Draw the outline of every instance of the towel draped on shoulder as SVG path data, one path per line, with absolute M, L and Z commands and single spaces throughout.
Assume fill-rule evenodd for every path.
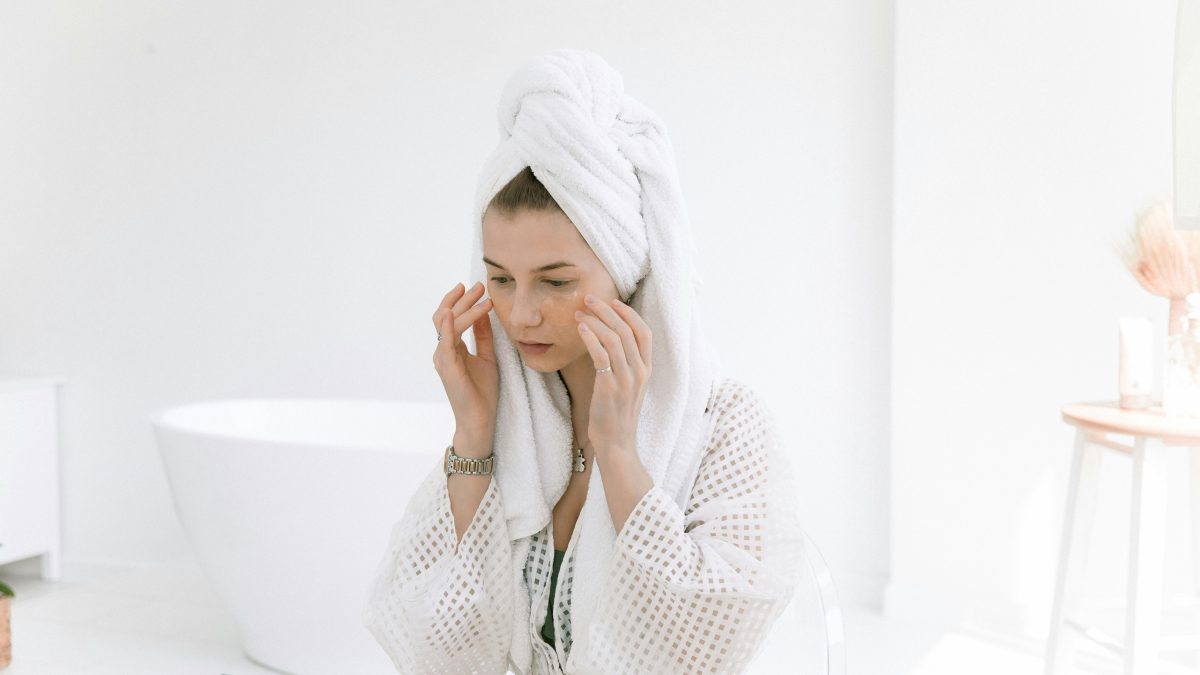
M 703 427 L 704 408 L 719 379 L 719 357 L 706 340 L 696 299 L 703 283 L 695 264 L 695 248 L 680 186 L 673 147 L 660 117 L 626 93 L 622 76 L 596 53 L 578 49 L 557 49 L 522 64 L 507 81 L 496 113 L 501 141 L 483 165 L 477 185 L 472 224 L 474 235 L 469 284 L 488 281 L 482 258 L 482 219 L 490 200 L 528 165 L 606 267 L 620 294 L 653 330 L 653 367 L 637 428 L 637 453 L 654 483 L 683 508 L 698 470 L 709 430 Z M 513 574 L 519 578 L 530 536 L 544 529 L 571 476 L 573 434 L 568 393 L 557 373 L 542 373 L 526 367 L 493 311 L 489 316 L 500 373 L 500 392 L 493 449 L 497 458 L 494 478 L 498 483 L 513 551 Z M 575 577 L 570 604 L 576 652 L 586 650 L 591 616 L 611 569 L 615 533 L 599 470 L 591 472 L 587 498 L 576 525 Z M 517 665 L 529 664 L 531 648 L 528 630 L 513 630 L 512 658 Z M 516 598 L 516 607 L 529 608 L 529 597 Z M 474 335 L 465 338 L 474 352 Z

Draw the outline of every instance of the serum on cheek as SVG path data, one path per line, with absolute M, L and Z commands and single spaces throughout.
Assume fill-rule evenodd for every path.
M 573 286 L 571 289 L 565 289 L 557 291 L 547 291 L 543 298 L 544 305 L 548 311 L 557 313 L 562 312 L 573 312 L 573 308 L 577 308 L 582 303 L 580 291 Z

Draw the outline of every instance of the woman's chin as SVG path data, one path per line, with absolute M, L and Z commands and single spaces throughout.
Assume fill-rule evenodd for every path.
M 548 373 L 558 371 L 561 367 L 548 361 L 543 361 L 541 357 L 537 356 L 522 355 L 522 361 L 527 368 L 542 373 Z

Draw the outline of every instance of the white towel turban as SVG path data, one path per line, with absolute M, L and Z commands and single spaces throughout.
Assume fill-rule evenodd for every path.
M 672 144 L 659 116 L 625 93 L 622 76 L 594 52 L 560 48 L 525 63 L 507 81 L 498 108 L 500 143 L 484 165 L 477 185 L 470 283 L 488 281 L 482 258 L 482 217 L 492 197 L 528 165 L 606 267 L 620 294 L 653 330 L 652 370 L 637 429 L 637 453 L 656 486 L 665 490 L 681 508 L 685 507 L 707 440 L 704 411 L 718 376 L 719 358 L 706 342 L 696 299 L 702 284 L 694 263 L 694 242 L 680 189 Z M 530 599 L 522 578 L 529 536 L 544 529 L 571 476 L 573 432 L 568 394 L 557 373 L 541 373 L 526 366 L 492 311 L 489 315 L 500 372 L 500 393 L 494 441 L 497 480 L 514 549 L 512 562 L 519 595 L 511 656 L 525 671 L 530 661 Z M 575 575 L 570 603 L 574 654 L 585 649 L 591 613 L 607 580 L 615 534 L 599 469 L 591 472 L 585 505 L 576 524 Z

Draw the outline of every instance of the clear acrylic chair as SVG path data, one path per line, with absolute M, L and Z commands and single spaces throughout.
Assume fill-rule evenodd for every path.
M 749 675 L 846 675 L 845 650 L 842 611 L 831 572 L 816 544 L 808 535 L 804 533 L 802 563 L 796 572 L 798 577 L 795 592 L 790 603 L 776 622 L 764 643 L 758 656 L 747 671 Z

